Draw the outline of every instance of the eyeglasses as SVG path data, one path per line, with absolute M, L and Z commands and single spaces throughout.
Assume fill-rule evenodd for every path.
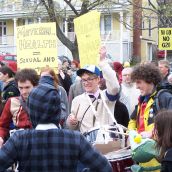
M 81 81 L 84 85 L 87 81 L 87 83 L 91 83 L 93 80 L 97 78 L 98 77 L 93 77 L 95 78 L 82 79 L 81 80 Z

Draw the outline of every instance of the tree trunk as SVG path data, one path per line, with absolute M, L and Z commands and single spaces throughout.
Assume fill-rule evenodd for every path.
M 74 61 L 75 60 L 79 61 L 79 52 L 77 47 L 71 51 Z

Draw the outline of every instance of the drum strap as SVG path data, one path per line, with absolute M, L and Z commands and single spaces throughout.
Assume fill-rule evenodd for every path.
M 29 115 L 28 112 L 26 105 L 26 103 L 20 95 L 19 100 L 21 105 L 23 109 L 26 113 L 28 115 Z
M 98 107 L 99 102 L 98 99 L 102 98 L 100 97 L 100 93 L 97 100 L 97 102 L 95 108 L 96 112 Z M 95 114 L 93 117 L 93 127 L 94 127 L 96 119 Z M 92 103 L 93 103 L 93 102 L 92 101 Z
M 80 122 L 79 121 L 78 129 L 80 132 L 81 125 L 86 113 L 89 109 L 91 106 L 90 104 L 85 111 Z M 93 126 L 95 122 L 95 121 L 94 117 L 95 119 L 95 115 L 93 118 Z M 96 99 L 95 97 L 94 100 L 92 102 L 93 104 L 96 100 Z

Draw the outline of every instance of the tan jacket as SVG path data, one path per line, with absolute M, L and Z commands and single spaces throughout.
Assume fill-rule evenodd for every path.
M 95 114 L 94 111 L 88 100 L 87 93 L 83 93 L 83 94 L 78 96 L 73 99 L 71 109 L 71 113 L 77 116 L 78 121 L 82 123 L 79 123 L 79 130 L 83 133 L 88 131 L 92 128 L 101 126 L 105 124 L 109 124 L 109 125 L 113 124 L 113 120 L 112 118 L 105 107 L 101 96 L 95 101 L 94 101 L 93 105 L 96 110 Z M 99 91 L 102 92 L 103 99 L 104 99 L 110 111 L 113 115 L 114 117 L 114 109 L 116 101 L 117 100 L 110 101 L 107 96 L 106 92 L 111 95 L 115 97 L 118 93 L 120 88 L 116 75 L 115 71 L 113 70 L 112 69 L 106 61 L 102 61 L 99 65 L 103 73 L 104 79 L 105 77 L 107 89 L 103 91 Z M 67 125 L 70 129 L 77 130 L 78 130 L 78 125 L 74 126 L 69 124 L 68 118 L 67 120 Z

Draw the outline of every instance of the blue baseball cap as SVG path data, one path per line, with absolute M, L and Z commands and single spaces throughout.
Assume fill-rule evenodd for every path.
M 83 74 L 83 73 L 88 72 L 94 74 L 98 76 L 100 76 L 100 72 L 99 68 L 94 65 L 87 65 L 77 71 L 77 75 L 80 76 L 84 75 Z

